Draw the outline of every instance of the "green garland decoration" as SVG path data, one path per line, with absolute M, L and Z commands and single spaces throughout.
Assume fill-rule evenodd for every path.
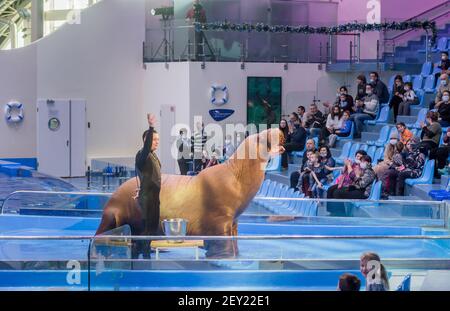
M 431 30 L 432 33 L 431 40 L 432 45 L 436 42 L 438 32 L 435 21 L 412 21 L 396 22 L 372 24 L 364 23 L 350 23 L 329 27 L 316 27 L 300 25 L 299 26 L 279 25 L 270 25 L 262 23 L 253 24 L 247 23 L 238 24 L 226 21 L 222 22 L 202 23 L 194 23 L 196 31 L 226 31 L 249 32 L 283 33 L 294 34 L 317 34 L 334 35 L 343 33 L 356 32 L 389 31 L 402 31 L 410 29 L 414 30 L 421 29 L 427 31 Z

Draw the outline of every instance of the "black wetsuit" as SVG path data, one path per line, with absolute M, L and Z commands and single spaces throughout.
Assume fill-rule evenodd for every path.
M 159 160 L 155 153 L 151 151 L 151 147 L 153 140 L 154 128 L 150 127 L 144 143 L 144 147 L 136 154 L 136 168 L 140 181 L 139 199 L 139 204 L 142 211 L 142 215 L 144 223 L 144 235 L 157 235 L 159 230 L 160 206 L 161 173 L 161 165 Z

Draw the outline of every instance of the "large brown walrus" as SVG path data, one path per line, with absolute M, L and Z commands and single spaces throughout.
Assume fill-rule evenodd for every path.
M 196 176 L 162 175 L 162 181 L 160 199 L 161 205 L 160 219 L 182 218 L 188 220 L 187 234 L 194 236 L 237 236 L 237 219 L 245 210 L 258 191 L 265 177 L 265 170 L 270 154 L 280 154 L 284 150 L 281 146 L 284 142 L 284 137 L 281 131 L 277 129 L 271 129 L 248 137 L 237 149 L 235 154 L 225 163 L 206 169 Z M 133 235 L 140 235 L 142 231 L 141 211 L 134 198 L 138 184 L 135 177 L 122 185 L 112 196 L 105 206 L 101 222 L 96 234 L 97 235 L 121 226 L 128 224 L 131 228 Z M 226 241 L 204 242 L 208 257 L 229 257 L 238 255 L 237 242 L 233 241 Z

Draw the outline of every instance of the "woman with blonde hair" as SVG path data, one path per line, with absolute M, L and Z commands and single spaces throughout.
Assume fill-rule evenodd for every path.
M 378 254 L 371 252 L 367 252 L 362 254 L 360 258 L 360 270 L 362 274 L 366 279 L 366 291 L 389 291 L 389 282 L 387 272 L 384 266 L 381 262 L 381 260 Z M 372 272 L 375 268 L 377 271 Z

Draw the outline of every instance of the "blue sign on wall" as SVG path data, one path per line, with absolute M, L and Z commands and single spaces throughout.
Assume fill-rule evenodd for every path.
M 209 112 L 212 118 L 217 122 L 218 122 L 222 121 L 233 115 L 235 111 L 234 110 L 224 109 L 213 109 L 215 110 L 210 110 Z

